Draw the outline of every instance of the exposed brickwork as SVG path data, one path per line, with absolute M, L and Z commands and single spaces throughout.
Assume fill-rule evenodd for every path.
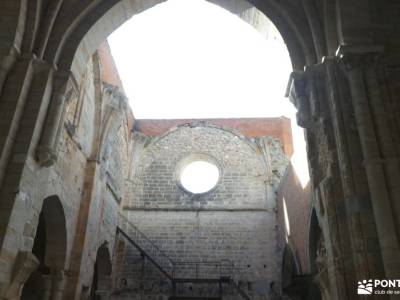
M 157 136 L 162 134 L 174 127 L 185 124 L 194 122 L 203 121 L 207 123 L 235 129 L 243 135 L 247 137 L 253 137 L 268 136 L 273 137 L 281 141 L 285 153 L 289 158 L 293 153 L 293 148 L 291 128 L 291 124 L 290 119 L 283 117 L 274 118 L 240 118 L 218 119 L 165 119 L 161 120 L 147 119 L 138 119 L 135 123 L 135 130 L 139 131 L 148 136 Z
M 124 93 L 123 85 L 119 75 L 114 61 L 112 57 L 111 50 L 109 46 L 107 41 L 103 41 L 100 45 L 97 51 L 99 58 L 101 66 L 101 81 L 117 87 Z M 135 120 L 132 111 L 130 107 L 124 112 L 126 113 L 127 123 L 128 128 L 133 128 Z
M 97 51 L 101 64 L 102 69 L 101 76 L 102 81 L 118 87 L 121 91 L 124 91 L 122 82 L 118 73 L 117 68 L 111 54 L 111 51 L 107 41 L 103 41 L 100 45 Z
M 15 223 L 23 228 L 23 232 L 18 239 L 13 240 L 13 247 L 17 248 L 16 243 L 21 243 L 20 250 L 31 249 L 34 242 L 40 212 L 47 207 L 42 207 L 43 200 L 59 201 L 62 212 L 58 221 L 65 229 L 65 244 L 52 247 L 66 253 L 61 266 L 52 266 L 50 261 L 44 262 L 58 274 L 63 274 L 67 268 L 70 275 L 67 280 L 62 276 L 54 280 L 57 284 L 66 286 L 65 297 L 73 300 L 77 291 L 90 286 L 93 278 L 93 265 L 96 260 L 96 254 L 100 245 L 106 242 L 109 253 L 113 252 L 119 204 L 124 194 L 124 180 L 127 176 L 126 166 L 129 131 L 126 116 L 126 100 L 118 90 L 100 81 L 98 71 L 95 67 L 97 56 L 88 63 L 80 84 L 77 88 L 69 81 L 65 111 L 65 119 L 59 124 L 57 142 L 57 159 L 51 166 L 44 168 L 39 166 L 34 152 L 30 155 L 23 171 L 23 176 L 19 185 L 20 195 L 16 202 L 13 219 L 18 215 L 27 221 Z M 53 253 L 47 244 L 46 251 L 55 256 L 60 254 Z M 98 97 L 100 93 L 103 101 L 99 104 Z M 99 114 L 103 114 L 103 119 L 96 118 Z M 5 266 L 2 271 L 10 268 Z M 63 233 L 59 231 L 60 239 Z M 115 110 L 116 114 L 109 114 Z M 47 219 L 49 225 L 53 226 Z

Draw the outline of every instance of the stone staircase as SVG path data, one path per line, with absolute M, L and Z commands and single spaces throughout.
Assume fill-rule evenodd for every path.
M 122 236 L 133 246 L 139 251 L 142 256 L 150 261 L 172 284 L 172 294 L 168 300 L 198 300 L 202 299 L 211 300 L 222 300 L 223 285 L 232 286 L 243 299 L 248 300 L 252 299 L 244 290 L 240 288 L 234 278 L 234 265 L 230 260 L 212 261 L 200 261 L 174 262 L 145 235 L 137 228 L 125 217 L 121 215 L 121 222 L 117 229 L 117 234 Z M 177 287 L 182 284 L 203 285 L 218 285 L 218 296 L 201 297 L 190 295 L 179 295 L 179 290 Z

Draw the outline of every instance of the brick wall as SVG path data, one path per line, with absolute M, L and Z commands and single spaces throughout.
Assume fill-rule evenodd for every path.
M 279 140 L 282 144 L 285 153 L 289 158 L 293 153 L 293 147 L 291 127 L 291 120 L 285 117 L 272 117 L 270 118 L 250 118 L 204 119 L 202 121 L 219 126 L 232 128 L 238 131 L 243 135 L 250 138 L 254 137 L 267 136 L 273 137 Z M 166 132 L 170 129 L 177 126 L 189 123 L 201 121 L 196 119 L 138 119 L 135 123 L 135 130 L 143 133 L 148 136 L 158 136 Z

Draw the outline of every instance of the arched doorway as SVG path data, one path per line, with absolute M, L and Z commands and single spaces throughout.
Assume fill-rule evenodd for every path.
M 40 215 L 33 247 L 32 252 L 39 261 L 39 266 L 30 276 L 24 285 L 21 294 L 21 299 L 25 300 L 46 299 L 53 296 L 53 299 L 58 299 L 57 297 L 61 296 L 63 281 L 63 275 L 66 253 L 66 222 L 64 213 L 61 202 L 57 196 L 50 196 L 44 200 Z
M 99 300 L 106 299 L 109 295 L 111 288 L 111 279 L 112 265 L 109 251 L 106 243 L 103 243 L 101 247 L 98 249 L 94 266 L 93 279 L 91 288 L 90 293 L 90 300 Z

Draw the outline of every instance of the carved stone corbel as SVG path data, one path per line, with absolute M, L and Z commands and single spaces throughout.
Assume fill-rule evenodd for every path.
M 299 126 L 305 128 L 309 127 L 311 119 L 310 105 L 307 93 L 307 78 L 305 72 L 301 73 L 292 73 L 291 80 L 289 90 L 289 99 L 294 105 L 297 109 L 296 118 L 297 116 L 297 122 Z

